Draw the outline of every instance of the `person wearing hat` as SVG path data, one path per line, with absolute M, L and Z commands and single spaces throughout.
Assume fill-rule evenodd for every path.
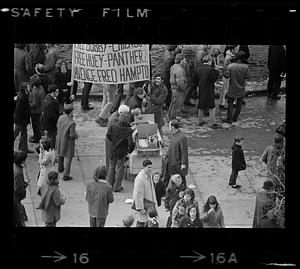
M 126 100 L 124 104 L 128 106 L 130 109 L 131 110 L 137 108 L 137 107 L 141 109 L 142 110 L 143 103 L 143 99 L 145 95 L 144 91 L 142 87 L 136 87 L 133 92 L 133 96 L 132 96 Z
M 72 159 L 74 157 L 75 145 L 75 139 L 79 139 L 75 129 L 77 125 L 73 119 L 73 112 L 74 108 L 71 104 L 67 104 L 64 108 L 64 114 L 59 117 L 57 124 L 57 129 L 56 148 L 58 156 L 58 172 L 63 173 L 64 171 L 63 180 L 71 180 L 70 172 Z M 63 165 L 65 160 L 65 166 Z
M 181 53 L 176 55 L 175 60 L 175 64 L 171 67 L 170 72 L 170 79 L 172 94 L 172 99 L 169 110 L 168 115 L 169 121 L 176 119 L 176 115 L 178 115 L 182 108 L 184 104 L 184 99 L 188 84 L 187 75 L 185 71 L 184 66 L 186 64 L 186 60 L 185 55 Z
M 45 93 L 46 94 L 50 93 L 48 91 L 49 85 L 50 85 L 54 84 L 54 80 L 48 75 L 45 72 L 45 66 L 42 64 L 38 63 L 35 67 L 35 74 L 30 77 L 30 85 L 32 89 L 32 84 L 38 77 L 41 81 L 41 85 L 43 86 Z
M 264 228 L 264 222 L 268 220 L 268 214 L 267 216 L 268 211 L 275 207 L 276 205 L 276 196 L 274 192 L 274 185 L 272 181 L 272 180 L 267 179 L 269 180 L 264 181 L 262 186 L 263 190 L 257 195 L 256 200 L 254 214 L 253 223 L 252 228 Z
M 47 135 L 52 141 L 53 146 L 55 146 L 57 131 L 57 122 L 60 115 L 59 110 L 59 103 L 57 99 L 59 92 L 58 86 L 54 84 L 50 85 L 49 84 L 48 92 L 49 92 L 46 96 L 44 100 L 42 117 L 43 131 L 47 131 Z
M 181 176 L 184 186 L 186 186 L 186 177 L 188 173 L 188 167 L 189 163 L 188 158 L 188 143 L 187 138 L 183 132 L 179 128 L 179 122 L 176 120 L 170 120 L 169 125 L 171 132 L 170 142 L 169 147 L 164 159 L 165 167 L 163 183 L 166 189 L 169 183 L 170 177 L 175 174 L 179 174 Z
M 176 53 L 178 53 L 178 46 L 176 45 L 166 45 L 165 48 L 163 57 L 163 61 L 161 69 L 161 73 L 163 82 L 166 87 L 168 91 L 168 94 L 165 101 L 164 105 L 164 109 L 169 109 L 171 103 L 172 95 L 170 80 L 170 71 L 171 67 L 175 62 L 174 63 Z
M 45 227 L 56 227 L 57 222 L 61 219 L 61 205 L 65 204 L 66 198 L 64 192 L 60 191 L 59 187 L 58 172 L 54 171 L 49 172 L 46 184 L 43 184 L 41 188 L 41 201 L 38 207 L 41 211 L 42 217 L 42 221 L 45 222 Z
M 281 155 L 283 150 L 284 140 L 282 136 L 280 135 L 276 135 L 274 138 L 274 144 L 272 145 L 267 146 L 263 153 L 261 157 L 262 162 L 266 164 L 267 166 L 268 172 L 272 174 L 277 175 L 277 160 Z M 274 181 L 273 184 L 274 182 L 275 187 L 277 186 L 277 182 Z
M 224 71 L 224 77 L 229 79 L 229 86 L 227 94 L 228 109 L 227 110 L 227 118 L 222 120 L 227 123 L 237 122 L 240 114 L 244 96 L 245 96 L 245 85 L 246 79 L 250 79 L 250 71 L 248 65 L 245 63 L 246 59 L 246 53 L 243 51 L 238 51 L 235 56 L 230 60 L 234 61 L 228 65 L 225 73 Z M 236 108 L 233 116 L 233 104 L 235 99 L 237 99 Z
M 241 186 L 242 185 L 237 185 L 236 182 L 238 176 L 238 172 L 246 169 L 246 162 L 245 162 L 243 149 L 242 147 L 244 139 L 238 136 L 234 138 L 234 142 L 232 146 L 232 170 L 231 175 L 229 181 L 229 186 L 231 186 L 233 188 L 240 188 Z
M 213 129 L 219 129 L 223 127 L 216 123 L 215 110 L 215 82 L 219 79 L 220 75 L 219 71 L 211 66 L 212 60 L 211 56 L 207 55 L 203 57 L 203 62 L 195 68 L 195 80 L 197 84 L 199 90 L 198 105 L 198 115 L 199 121 L 198 125 L 201 126 L 207 123 L 203 119 L 205 109 L 208 108 L 209 112 L 210 120 L 210 127 Z

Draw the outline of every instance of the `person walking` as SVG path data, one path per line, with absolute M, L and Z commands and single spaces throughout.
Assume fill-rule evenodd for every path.
M 87 184 L 85 198 L 88 203 L 89 208 L 90 222 L 90 227 L 104 227 L 108 213 L 109 209 L 109 204 L 113 202 L 114 198 L 112 190 L 112 187 L 106 180 L 107 173 L 106 168 L 103 164 L 102 166 L 96 168 L 94 172 L 94 181 Z
M 57 122 L 60 115 L 59 112 L 59 103 L 57 99 L 57 98 L 59 94 L 59 90 L 58 86 L 53 84 L 54 85 L 49 85 L 49 89 L 48 90 L 49 92 L 46 96 L 44 100 L 43 111 L 42 117 L 43 131 L 47 131 L 47 135 L 52 141 L 53 146 L 55 147 L 56 142 L 57 128 Z
M 76 132 L 76 124 L 73 118 L 73 112 L 74 108 L 70 103 L 64 107 L 64 114 L 59 117 L 57 124 L 56 148 L 58 156 L 58 172 L 63 173 L 64 171 L 63 180 L 73 180 L 72 176 L 70 174 L 72 159 L 74 157 L 75 145 L 75 140 L 78 139 L 78 135 Z M 63 164 L 65 160 L 65 165 Z
M 40 141 L 39 160 L 40 169 L 39 174 L 37 180 L 38 192 L 39 196 L 41 194 L 40 191 L 41 186 L 46 183 L 48 175 L 48 173 L 54 169 L 55 161 L 55 154 L 54 147 L 53 147 L 51 139 L 47 137 L 42 137 L 44 138 Z
M 267 97 L 275 100 L 279 100 L 281 98 L 278 95 L 280 88 L 282 79 L 286 72 L 286 54 L 285 49 L 283 45 L 270 45 L 268 51 L 268 59 L 267 64 L 269 72 L 269 76 L 267 88 L 267 93 L 268 91 Z
M 19 151 L 14 151 L 13 161 L 14 163 L 13 170 L 14 168 L 14 202 L 16 209 L 16 214 L 18 222 L 17 225 L 20 226 L 25 226 L 25 221 L 29 220 L 28 219 L 25 209 L 24 205 L 20 202 L 26 198 L 26 189 L 28 185 L 28 183 L 24 180 L 23 167 L 24 164 L 27 157 L 27 156 L 26 152 L 18 150 Z
M 171 214 L 168 218 L 166 227 L 171 227 L 172 221 L 172 212 L 174 207 L 176 203 L 179 199 L 183 198 L 184 194 L 185 187 L 179 174 L 175 174 L 171 176 L 168 187 L 166 188 L 165 195 L 164 205 L 166 210 Z
M 14 121 L 15 125 L 14 132 L 14 142 L 20 133 L 21 133 L 18 149 L 26 152 L 27 153 L 32 153 L 35 152 L 29 149 L 28 150 L 28 145 L 27 138 L 28 140 L 27 130 L 27 126 L 30 122 L 30 104 L 28 95 L 30 88 L 29 83 L 27 82 L 22 82 L 19 86 L 19 92 L 17 97 L 14 115 Z
M 172 94 L 172 99 L 169 110 L 168 115 L 168 120 L 170 121 L 174 119 L 176 119 L 176 115 L 181 115 L 183 114 L 179 113 L 184 104 L 184 99 L 188 84 L 187 81 L 187 75 L 185 71 L 184 66 L 186 64 L 186 60 L 185 56 L 181 53 L 176 55 L 175 60 L 175 64 L 171 67 L 170 72 L 170 79 Z
M 119 118 L 117 124 L 111 126 L 107 133 L 107 138 L 112 142 L 112 146 L 109 165 L 108 181 L 112 186 L 114 192 L 119 192 L 123 190 L 122 183 L 123 176 L 124 172 L 124 164 L 127 158 L 127 154 L 132 152 L 136 144 L 133 142 L 132 133 L 133 129 L 130 125 L 131 119 L 131 114 L 122 114 Z
M 209 112 L 210 120 L 210 127 L 213 129 L 219 129 L 223 127 L 216 123 L 215 108 L 215 82 L 219 79 L 220 75 L 219 71 L 211 66 L 212 62 L 212 58 L 208 55 L 203 57 L 202 63 L 198 65 L 198 66 L 195 70 L 195 79 L 197 83 L 199 91 L 198 104 L 198 117 L 199 121 L 198 126 L 202 126 L 207 123 L 203 119 L 204 113 L 204 109 L 208 108 Z
M 134 181 L 133 198 L 133 202 L 132 207 L 135 211 L 137 222 L 136 227 L 147 227 L 149 220 L 147 213 L 151 208 L 151 211 L 156 211 L 156 206 L 157 202 L 156 198 L 155 189 L 153 182 L 151 178 L 152 170 L 152 162 L 149 160 L 143 160 L 143 169 L 139 172 Z
M 203 222 L 205 228 L 225 228 L 224 218 L 222 210 L 220 205 L 217 199 L 214 195 L 210 195 L 212 196 L 209 196 L 206 202 L 203 207 L 203 212 L 201 218 L 200 218 Z
M 34 143 L 39 143 L 42 133 L 42 125 L 41 121 L 43 106 L 44 101 L 45 93 L 43 86 L 41 85 L 41 81 L 39 77 L 35 77 L 35 78 L 32 82 L 32 86 L 31 91 L 29 95 L 30 107 L 30 113 L 33 132 L 33 136 L 29 138 L 29 142 Z
M 234 62 L 228 65 L 227 70 L 224 74 L 224 78 L 229 78 L 229 88 L 227 94 L 228 98 L 227 99 L 228 105 L 227 114 L 227 118 L 222 120 L 223 122 L 230 123 L 237 122 L 240 114 L 243 100 L 243 98 L 245 95 L 245 81 L 250 78 L 250 71 L 248 66 L 245 62 L 246 60 L 245 56 L 246 56 L 245 52 L 239 51 L 232 59 Z M 236 108 L 234 115 L 233 114 L 233 105 L 235 98 L 237 99 Z
M 238 172 L 246 169 L 246 163 L 244 157 L 243 149 L 242 147 L 244 139 L 240 137 L 235 137 L 234 140 L 234 142 L 232 146 L 232 170 L 231 175 L 229 181 L 229 186 L 231 186 L 233 188 L 240 188 L 241 186 L 242 185 L 237 185 L 236 182 L 238 176 Z
M 163 84 L 160 73 L 156 73 L 154 76 L 154 82 L 151 82 L 149 86 L 149 91 L 146 92 L 147 97 L 148 101 L 148 105 L 146 111 L 146 113 L 153 113 L 154 115 L 154 121 L 158 126 L 158 130 L 160 134 L 161 138 L 163 138 L 162 127 L 164 126 L 163 113 L 163 105 L 167 97 L 168 91 L 164 84 Z
M 178 174 L 181 176 L 184 185 L 186 188 L 186 178 L 185 178 L 188 173 L 188 145 L 187 138 L 183 132 L 179 128 L 179 124 L 177 120 L 173 120 L 169 122 L 169 127 L 171 131 L 170 145 L 164 159 L 165 167 L 163 184 L 164 183 L 166 189 L 167 188 L 171 175 Z
M 45 222 L 45 227 L 56 227 L 57 222 L 61 219 L 61 205 L 65 204 L 66 198 L 64 192 L 61 192 L 59 188 L 58 172 L 54 171 L 50 171 L 45 185 L 44 183 L 41 188 L 41 201 L 38 207 L 41 211 L 42 217 L 42 221 Z
M 104 84 L 103 87 L 103 98 L 101 106 L 101 111 L 98 117 L 95 121 L 97 123 L 102 127 L 106 127 L 108 123 L 108 119 L 110 115 L 110 112 L 112 108 L 112 106 L 115 100 L 115 95 L 117 91 L 118 87 L 118 85 L 116 84 Z
M 187 207 L 187 215 L 181 220 L 179 224 L 179 228 L 203 228 L 203 223 L 201 219 L 200 218 L 199 213 L 197 210 L 197 206 L 196 206 L 193 204 L 192 204 Z

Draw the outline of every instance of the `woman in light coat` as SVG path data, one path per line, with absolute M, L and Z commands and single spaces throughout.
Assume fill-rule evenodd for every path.
M 40 166 L 40 170 L 38 178 L 37 183 L 39 190 L 38 189 L 38 194 L 40 194 L 40 189 L 42 185 L 46 183 L 46 180 L 48 176 L 48 173 L 54 169 L 55 161 L 55 152 L 53 147 L 52 142 L 48 137 L 42 137 L 42 139 L 40 145 L 39 162 Z

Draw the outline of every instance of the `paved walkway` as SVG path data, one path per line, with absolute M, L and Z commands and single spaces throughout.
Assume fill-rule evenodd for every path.
M 280 101 L 269 101 L 263 96 L 246 98 L 246 104 L 242 109 L 240 120 L 236 125 L 223 124 L 223 130 L 213 130 L 206 126 L 198 127 L 194 107 L 189 108 L 189 118 L 181 119 L 182 129 L 188 138 L 190 170 L 187 179 L 188 184 L 195 185 L 196 198 L 202 206 L 209 195 L 215 195 L 221 204 L 224 214 L 226 227 L 251 227 L 252 223 L 256 193 L 261 189 L 262 183 L 266 178 L 266 170 L 260 161 L 260 157 L 265 147 L 273 143 L 274 131 L 285 117 L 285 94 Z M 89 111 L 82 111 L 80 107 L 80 101 L 75 101 L 74 120 L 76 121 L 79 138 L 76 143 L 76 153 L 72 163 L 71 175 L 75 178 L 71 181 L 60 181 L 60 187 L 66 193 L 67 201 L 62 207 L 62 217 L 57 226 L 89 226 L 88 206 L 84 198 L 86 184 L 91 180 L 95 168 L 105 161 L 105 155 L 104 140 L 106 132 L 106 128 L 99 127 L 94 121 L 100 111 L 101 101 L 90 101 L 96 109 Z M 33 153 L 28 156 L 26 164 L 28 176 L 31 180 L 27 193 L 27 197 L 23 202 L 26 208 L 29 219 L 26 226 L 43 226 L 41 219 L 41 212 L 36 209 L 40 199 L 36 193 L 37 189 L 35 181 L 38 173 L 38 153 Z M 124 190 L 120 193 L 114 193 L 115 201 L 111 204 L 106 226 L 113 227 L 121 227 L 123 218 L 132 213 L 129 205 L 124 203 L 127 198 L 132 198 L 133 186 L 133 180 L 124 180 L 123 184 Z M 244 151 L 247 164 L 247 169 L 239 174 L 238 183 L 243 186 L 239 191 L 228 186 L 228 180 L 231 170 L 231 147 L 233 138 L 237 133 L 245 138 Z M 158 210 L 161 226 L 165 227 L 168 214 L 162 205 Z M 165 125 L 163 129 L 167 149 L 169 129 Z M 221 111 L 217 118 L 225 117 L 226 111 Z M 37 144 L 29 144 L 29 148 L 33 149 Z M 17 148 L 18 138 L 13 145 Z M 29 126 L 29 136 L 33 131 Z

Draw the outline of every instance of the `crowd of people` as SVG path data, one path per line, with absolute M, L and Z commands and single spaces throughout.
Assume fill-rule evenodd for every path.
M 129 154 L 134 150 L 136 129 L 135 117 L 143 113 L 154 114 L 154 122 L 157 124 L 161 145 L 164 139 L 162 128 L 165 124 L 164 113 L 171 132 L 170 143 L 163 161 L 161 173 L 153 173 L 151 160 L 143 160 L 143 168 L 135 178 L 134 183 L 132 210 L 134 214 L 125 218 L 123 222 L 125 227 L 130 227 L 133 223 L 132 219 L 137 221 L 137 227 L 159 227 L 159 220 L 156 207 L 162 204 L 170 214 L 166 227 L 225 227 L 221 206 L 215 196 L 210 196 L 201 211 L 193 190 L 187 186 L 186 177 L 188 173 L 188 139 L 180 128 L 180 121 L 176 116 L 186 117 L 184 105 L 192 106 L 191 98 L 197 96 L 198 126 L 205 125 L 204 115 L 209 115 L 211 129 L 223 128 L 216 120 L 215 85 L 216 80 L 224 80 L 217 108 L 227 110 L 227 117 L 223 121 L 230 124 L 238 121 L 245 95 L 245 81 L 251 77 L 248 65 L 250 54 L 248 46 L 242 45 L 228 45 L 222 53 L 220 46 L 202 45 L 192 60 L 187 58 L 183 47 L 169 44 L 165 49 L 161 71 L 153 71 L 152 80 L 129 83 L 129 90 L 124 104 L 120 104 L 124 93 L 124 84 L 104 85 L 101 112 L 95 121 L 102 127 L 107 127 L 105 142 L 106 165 L 96 168 L 94 175 L 94 181 L 86 187 L 86 200 L 89 205 L 90 223 L 91 227 L 104 227 L 110 204 L 114 201 L 113 193 L 123 191 L 122 181 L 124 173 L 124 166 Z M 67 61 L 59 57 L 57 46 L 53 44 L 15 44 L 15 85 L 14 140 L 20 134 L 19 150 L 14 152 L 14 162 L 15 190 L 14 194 L 15 222 L 17 226 L 25 226 L 26 214 L 25 209 L 21 202 L 25 197 L 27 185 L 22 170 L 27 154 L 35 152 L 28 148 L 28 142 L 39 144 L 35 149 L 39 154 L 40 171 L 37 178 L 38 194 L 42 198 L 38 208 L 42 211 L 42 218 L 46 226 L 55 226 L 60 218 L 60 207 L 65 203 L 66 197 L 59 189 L 58 172 L 63 174 L 63 180 L 73 180 L 70 174 L 72 160 L 74 156 L 75 140 L 79 138 L 76 129 L 76 123 L 73 119 L 73 104 L 79 83 L 72 80 Z M 271 223 L 261 224 L 261 219 L 272 219 L 272 224 L 284 207 L 285 172 L 284 132 L 275 137 L 275 144 L 267 148 L 263 154 L 262 161 L 266 163 L 273 180 L 264 182 L 263 188 L 267 191 L 258 195 L 255 212 L 253 227 L 262 227 Z M 268 85 L 268 97 L 277 100 L 281 80 L 285 73 L 284 46 L 269 46 L 268 65 L 270 75 Z M 235 136 L 232 148 L 232 172 L 228 184 L 233 188 L 241 188 L 236 183 L 239 171 L 247 169 L 242 147 L 243 138 Z M 81 105 L 83 110 L 92 110 L 88 98 L 92 83 L 84 82 Z M 31 123 L 34 135 L 28 139 L 27 134 L 27 126 Z M 272 216 L 267 214 L 272 210 Z M 57 172 L 55 166 L 58 161 Z

